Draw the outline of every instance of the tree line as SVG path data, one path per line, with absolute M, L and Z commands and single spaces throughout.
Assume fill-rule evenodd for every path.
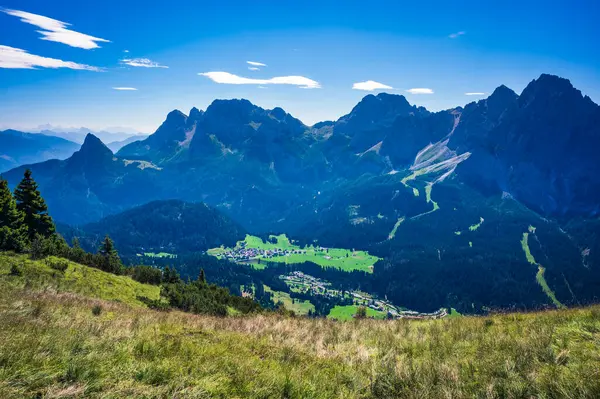
M 74 238 L 71 246 L 58 234 L 53 220 L 48 212 L 48 208 L 29 169 L 24 172 L 24 177 L 12 193 L 6 180 L 0 178 L 0 251 L 10 251 L 29 254 L 32 259 L 41 259 L 51 256 L 65 258 L 77 263 L 85 265 L 118 275 L 128 275 L 138 282 L 161 286 L 161 299 L 157 301 L 145 300 L 151 307 L 163 309 L 171 307 L 190 312 L 224 316 L 232 309 L 243 314 L 260 310 L 261 306 L 250 299 L 234 296 L 226 289 L 213 284 L 208 284 L 203 270 L 201 270 L 196 281 L 183 281 L 175 268 L 166 267 L 162 270 L 152 266 L 125 266 L 122 262 L 111 238 L 107 234 L 95 253 L 86 252 L 81 246 L 78 239 Z

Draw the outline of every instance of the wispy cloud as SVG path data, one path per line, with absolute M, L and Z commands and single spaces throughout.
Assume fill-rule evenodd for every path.
M 120 62 L 127 65 L 135 67 L 156 68 L 168 68 L 168 66 L 161 65 L 158 63 L 146 58 L 134 58 L 132 59 L 122 59 Z
M 139 90 L 137 88 L 129 87 L 113 87 L 114 90 L 123 91 L 135 91 Z
M 263 63 L 259 62 L 251 61 L 247 61 L 246 60 L 247 64 L 254 66 L 262 67 L 266 67 L 267 65 Z
M 199 75 L 207 77 L 217 83 L 224 84 L 235 84 L 239 85 L 244 84 L 267 85 L 271 84 L 284 85 L 294 85 L 301 88 L 310 89 L 319 88 L 321 87 L 320 83 L 308 78 L 301 76 L 290 76 L 276 77 L 268 79 L 257 79 L 242 77 L 226 72 L 208 72 L 204 73 L 199 73 Z
M 248 69 L 252 71 L 257 71 L 261 69 L 257 67 L 256 67 L 248 67 Z
M 486 94 L 487 93 L 481 92 L 468 92 L 464 93 L 465 95 L 470 96 L 482 96 Z
M 111 42 L 108 40 L 92 36 L 71 30 L 67 28 L 70 24 L 58 20 L 35 14 L 17 10 L 0 8 L 0 11 L 12 16 L 18 17 L 22 22 L 36 26 L 43 30 L 37 31 L 43 35 L 41 39 L 65 44 L 74 47 L 85 49 L 92 49 L 101 47 L 96 42 Z
M 127 50 L 122 51 L 125 53 L 129 53 L 129 50 L 125 49 Z
M 79 70 L 86 70 L 100 72 L 100 68 L 83 64 L 35 55 L 29 53 L 25 50 L 2 45 L 0 45 L 0 68 L 17 69 L 36 69 L 37 67 L 44 68 L 65 68 Z
M 411 94 L 433 94 L 434 92 L 432 89 L 428 88 L 412 88 L 405 91 Z
M 356 90 L 370 91 L 388 89 L 393 89 L 392 87 L 375 81 L 369 80 L 367 81 L 354 83 L 352 88 Z
M 454 39 L 466 34 L 466 32 L 464 31 L 458 31 L 460 32 L 453 33 L 448 36 L 449 38 Z

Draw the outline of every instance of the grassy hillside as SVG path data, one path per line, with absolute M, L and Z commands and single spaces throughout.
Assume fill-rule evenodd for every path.
M 2 287 L 9 286 L 16 288 L 39 289 L 60 292 L 71 292 L 95 298 L 121 302 L 136 306 L 143 306 L 138 297 L 145 297 L 151 299 L 158 299 L 160 295 L 160 287 L 139 283 L 126 276 L 119 276 L 101 271 L 97 269 L 64 260 L 70 265 L 63 273 L 49 267 L 46 261 L 33 261 L 24 255 L 14 255 L 0 252 L 0 283 Z M 13 264 L 19 269 L 22 275 L 17 277 L 9 275 Z M 58 258 L 50 257 L 51 262 Z
M 63 277 L 57 276 L 41 262 L 29 262 L 24 258 L 0 254 L 0 398 L 59 397 L 210 398 L 381 398 L 562 397 L 595 398 L 600 396 L 600 307 L 484 317 L 466 317 L 427 321 L 356 320 L 342 323 L 324 319 L 286 318 L 276 315 L 219 318 L 172 312 L 159 312 L 137 306 L 133 295 L 139 291 L 151 296 L 155 287 L 136 285 L 125 277 L 117 277 L 71 264 Z M 8 275 L 11 261 L 22 265 L 23 277 Z M 71 290 L 104 298 L 119 299 L 120 303 L 67 292 Z M 104 288 L 112 284 L 115 292 Z

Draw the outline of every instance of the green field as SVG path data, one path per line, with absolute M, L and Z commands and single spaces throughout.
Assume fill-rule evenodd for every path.
M 326 317 L 330 319 L 335 319 L 339 321 L 343 321 L 352 320 L 357 311 L 358 306 L 354 305 L 349 305 L 345 306 L 336 306 L 332 308 L 330 312 Z M 367 308 L 367 317 L 372 317 L 378 319 L 385 319 L 386 315 L 382 312 Z
M 476 224 L 470 226 L 469 229 L 471 231 L 475 231 L 483 224 L 484 220 L 484 218 L 482 217 L 480 217 L 480 222 Z
M 159 258 L 175 258 L 178 256 L 177 255 L 169 253 L 163 252 L 156 253 L 152 252 L 147 252 L 142 255 L 146 257 Z M 139 253 L 138 256 L 141 256 Z
M 402 217 L 398 219 L 389 235 L 388 234 L 388 239 L 390 240 L 394 238 L 397 231 L 397 230 L 401 224 L 405 221 L 405 217 Z
M 281 249 L 284 250 L 302 250 L 306 253 L 296 254 L 289 254 L 286 256 L 277 256 L 266 259 L 261 258 L 261 262 L 278 262 L 291 264 L 295 264 L 307 262 L 312 262 L 323 267 L 334 267 L 346 271 L 358 270 L 370 273 L 373 273 L 373 266 L 380 258 L 369 254 L 365 251 L 354 251 L 346 249 L 334 248 L 321 249 L 312 245 L 302 248 L 299 246 L 292 244 L 285 234 L 275 236 L 269 236 L 276 239 L 278 243 L 265 242 L 260 238 L 255 236 L 247 235 L 245 239 L 237 243 L 236 248 L 253 248 L 265 250 Z M 212 248 L 207 253 L 214 256 L 221 257 L 229 248 Z M 255 263 L 251 265 L 258 267 Z
M 291 310 L 298 315 L 304 315 L 308 314 L 309 310 L 313 312 L 315 311 L 314 305 L 309 301 L 303 301 L 296 299 L 292 299 L 288 293 L 279 291 L 274 291 L 269 287 L 265 285 L 264 287 L 266 292 L 270 292 L 273 296 L 272 299 L 275 304 L 281 302 L 287 310 Z
M 523 237 L 521 241 L 521 244 L 527 260 L 529 263 L 538 267 L 538 271 L 536 274 L 536 280 L 538 284 L 542 287 L 542 289 L 547 296 L 557 308 L 564 308 L 565 306 L 556 298 L 555 294 L 551 289 L 547 283 L 544 276 L 545 269 L 542 265 L 537 263 L 534 257 L 531 253 L 529 245 L 529 233 L 535 234 L 535 227 L 529 226 L 529 232 L 523 233 Z

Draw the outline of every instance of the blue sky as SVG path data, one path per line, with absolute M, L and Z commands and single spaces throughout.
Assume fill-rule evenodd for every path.
M 405 95 L 410 102 L 434 111 L 459 106 L 486 96 L 502 83 L 519 92 L 542 73 L 553 73 L 570 79 L 574 85 L 598 103 L 600 99 L 600 4 L 596 1 L 431 1 L 412 2 L 398 1 L 340 2 L 230 1 L 159 2 L 106 0 L 102 2 L 0 0 L 0 126 L 27 129 L 46 123 L 64 126 L 84 126 L 95 129 L 113 126 L 131 127 L 144 132 L 153 132 L 173 108 L 188 112 L 193 105 L 204 110 L 215 98 L 246 98 L 265 108 L 279 106 L 309 124 L 345 115 L 367 92 L 352 87 L 372 89 Z M 249 60 L 266 66 L 247 64 Z

